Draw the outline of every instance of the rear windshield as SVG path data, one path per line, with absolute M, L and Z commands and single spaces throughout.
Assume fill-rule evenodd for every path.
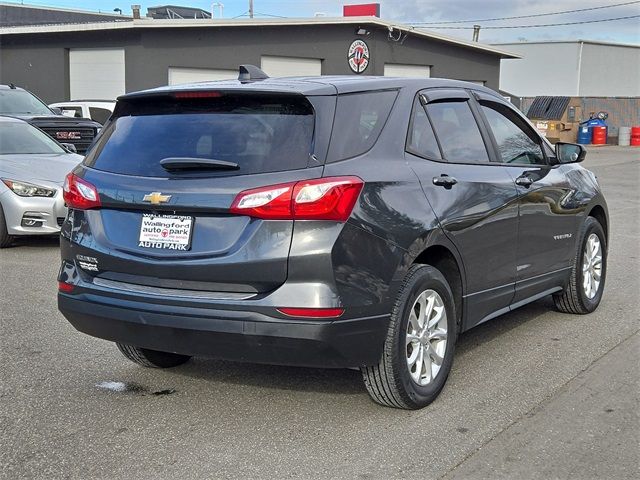
M 145 105 L 125 104 L 117 111 L 118 118 L 109 123 L 85 161 L 86 165 L 97 169 L 121 174 L 159 177 L 192 174 L 194 170 L 168 172 L 159 162 L 166 158 L 211 159 L 237 163 L 238 170 L 203 170 L 208 175 L 234 175 L 270 172 L 306 168 L 313 148 L 314 114 L 311 104 L 302 96 L 232 95 L 224 94 L 218 98 L 194 98 L 150 101 Z

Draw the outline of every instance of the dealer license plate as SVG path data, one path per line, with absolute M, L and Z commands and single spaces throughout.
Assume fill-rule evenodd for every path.
M 190 247 L 193 221 L 193 217 L 187 216 L 164 215 L 144 214 L 143 213 L 139 239 L 139 246 L 147 248 L 166 249 L 172 250 L 187 251 Z

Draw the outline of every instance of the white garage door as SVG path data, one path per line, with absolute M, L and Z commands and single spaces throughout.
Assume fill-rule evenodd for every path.
M 261 56 L 261 69 L 271 77 L 304 76 L 317 76 L 321 75 L 321 59 L 287 57 L 267 56 Z
M 125 54 L 124 49 L 70 49 L 69 54 L 70 94 L 72 100 L 79 99 L 96 99 L 113 100 L 118 96 L 125 93 Z
M 173 85 L 187 83 L 193 83 L 211 81 L 217 80 L 234 79 L 238 77 L 238 70 L 220 69 L 188 68 L 184 67 L 169 67 L 168 72 L 168 84 Z
M 389 63 L 385 63 L 384 68 L 384 75 L 394 77 L 405 77 L 430 78 L 430 66 L 426 65 L 391 64 Z

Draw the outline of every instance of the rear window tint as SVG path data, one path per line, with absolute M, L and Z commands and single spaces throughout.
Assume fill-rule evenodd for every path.
M 119 116 L 106 127 L 97 143 L 85 160 L 86 165 L 97 169 L 122 174 L 161 177 L 185 174 L 180 172 L 167 172 L 159 162 L 168 157 L 214 159 L 237 163 L 239 170 L 206 170 L 207 175 L 238 175 L 306 168 L 313 145 L 314 117 L 313 108 L 304 97 L 273 98 L 272 96 L 224 95 L 218 98 L 176 100 L 156 100 L 139 107 L 132 103 L 119 109 Z
M 385 124 L 397 95 L 397 91 L 379 91 L 373 92 L 339 95 L 337 102 L 336 113 L 330 146 L 329 157 L 330 161 L 336 161 L 361 155 L 372 148 Z
M 424 109 L 419 100 L 417 98 L 414 103 L 412 121 L 410 126 L 407 144 L 407 150 L 411 153 L 422 157 L 441 160 L 440 150 L 434 132 Z

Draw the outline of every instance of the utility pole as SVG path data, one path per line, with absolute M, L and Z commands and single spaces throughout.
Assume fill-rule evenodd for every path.
M 254 18 L 254 11 L 253 4 L 253 0 L 249 0 L 249 18 Z
M 473 28 L 473 35 L 472 39 L 474 42 L 478 42 L 479 40 L 479 35 L 481 26 L 479 25 L 474 25 Z

